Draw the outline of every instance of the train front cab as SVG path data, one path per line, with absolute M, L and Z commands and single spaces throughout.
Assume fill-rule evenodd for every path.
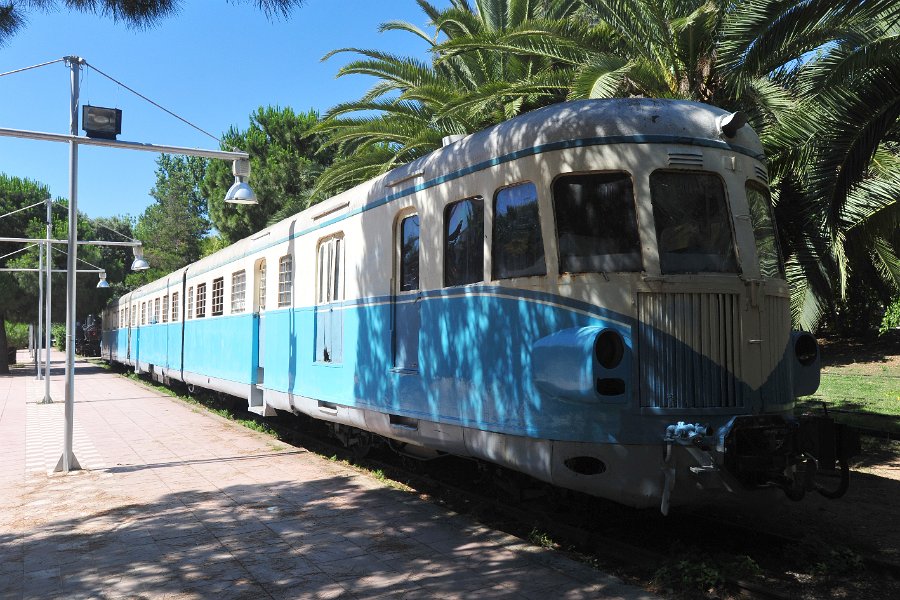
M 738 489 L 781 488 L 793 499 L 814 488 L 830 498 L 840 496 L 846 489 L 848 456 L 857 450 L 853 433 L 824 418 L 793 418 L 794 398 L 815 392 L 819 379 L 818 348 L 812 335 L 791 331 L 789 295 L 772 219 L 764 166 L 755 158 L 724 150 L 675 146 L 646 164 L 648 185 L 642 236 L 653 239 L 644 245 L 644 275 L 636 285 L 633 342 L 636 393 L 644 426 L 657 422 L 664 445 L 661 508 L 665 513 L 672 497 L 688 499 L 711 488 Z M 816 470 L 834 470 L 837 465 L 842 469 L 841 483 L 829 489 L 815 482 Z M 598 337 L 594 350 L 602 354 L 604 345 Z

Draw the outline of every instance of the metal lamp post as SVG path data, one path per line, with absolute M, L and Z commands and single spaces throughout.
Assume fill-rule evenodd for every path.
M 81 468 L 72 450 L 74 422 L 74 334 L 76 299 L 75 276 L 75 264 L 79 242 L 77 238 L 77 191 L 78 145 L 82 144 L 195 156 L 233 161 L 233 170 L 235 181 L 224 201 L 231 203 L 256 204 L 256 197 L 246 181 L 250 174 L 249 154 L 241 151 L 218 151 L 130 142 L 114 139 L 115 135 L 101 138 L 78 136 L 79 77 L 81 66 L 87 64 L 82 57 L 68 56 L 63 59 L 70 69 L 70 133 L 66 135 L 4 128 L 0 128 L 0 136 L 61 142 L 68 142 L 70 149 L 69 181 L 67 285 L 66 302 L 66 362 L 64 450 L 55 470 L 65 472 Z M 48 343 L 50 336 L 49 301 L 47 307 L 47 335 Z M 49 401 L 49 378 L 44 378 L 48 385 L 44 401 Z M 140 243 L 121 242 L 117 245 L 136 246 Z M 47 250 L 48 282 L 50 269 L 49 250 Z M 46 243 L 49 249 L 52 241 L 48 239 L 39 241 Z M 135 262 L 142 266 L 139 257 L 136 253 Z M 49 346 L 47 352 L 49 370 Z M 102 242 L 111 246 L 116 243 Z

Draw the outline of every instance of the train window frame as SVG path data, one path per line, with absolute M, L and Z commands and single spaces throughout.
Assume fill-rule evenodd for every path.
M 774 218 L 770 192 L 767 187 L 758 182 L 748 179 L 745 183 L 745 191 L 755 245 L 760 276 L 784 280 L 786 276 L 783 257 L 778 234 L 777 225 Z M 769 251 L 764 251 L 761 244 L 765 229 L 770 229 L 773 248 Z M 758 193 L 762 202 L 762 206 L 751 199 L 751 191 Z M 760 208 L 765 211 L 763 216 L 768 223 L 759 223 Z
M 220 316 L 224 314 L 224 276 L 213 279 L 212 284 L 211 311 L 211 316 Z
M 196 319 L 205 318 L 206 314 L 206 282 L 196 284 L 195 303 L 195 309 L 194 313 Z
M 648 177 L 650 200 L 660 270 L 661 274 L 696 274 L 701 273 L 724 274 L 740 274 L 741 270 L 738 258 L 733 218 L 727 183 L 719 172 L 703 170 L 684 170 L 661 168 L 652 171 Z M 685 253 L 669 259 L 670 252 L 664 252 L 661 240 L 666 231 L 661 232 L 654 183 L 654 176 L 680 176 L 696 185 L 701 177 L 715 179 L 719 184 L 721 206 L 724 210 L 722 219 L 729 237 L 730 255 L 723 258 L 724 252 Z M 696 238 L 711 242 L 716 238 L 708 232 L 698 232 Z M 701 257 L 691 264 L 675 259 L 692 256 Z M 683 212 L 687 202 L 679 202 L 677 208 Z M 693 217 L 685 220 L 696 224 L 702 221 Z M 714 261 L 721 260 L 722 264 L 714 265 L 710 262 L 704 265 L 703 261 Z M 719 236 L 723 235 L 720 231 Z
M 169 315 L 169 295 L 167 294 L 162 297 L 161 309 L 162 307 L 162 323 L 168 323 Z
M 541 224 L 541 217 L 540 200 L 537 185 L 529 179 L 500 187 L 494 193 L 493 203 L 491 253 L 491 280 L 508 279 L 526 277 L 546 276 L 547 270 L 546 251 Z M 498 205 L 502 195 L 530 186 L 533 197 L 528 204 L 533 205 L 535 212 L 534 222 L 527 228 L 520 227 L 514 232 L 534 236 L 529 241 L 529 250 L 535 259 L 529 267 L 512 271 L 500 262 L 497 257 L 505 257 L 498 245 L 498 224 L 505 220 L 506 215 L 501 216 Z M 516 209 L 526 205 L 517 204 Z M 539 255 L 533 252 L 539 249 Z M 502 272 L 500 266 L 505 266 Z
M 157 298 L 153 300 L 153 314 L 151 324 L 156 324 L 160 322 L 160 313 L 161 301 L 158 296 Z
M 137 326 L 138 310 L 138 303 L 133 303 L 131 309 L 131 327 L 133 328 Z
M 320 305 L 343 301 L 345 293 L 345 273 L 346 251 L 343 233 L 337 233 L 318 240 L 316 256 L 316 304 Z
M 343 363 L 343 311 L 334 306 L 343 302 L 345 295 L 346 245 L 343 231 L 322 238 L 317 242 L 315 271 L 316 281 L 315 339 L 314 349 L 316 363 Z
M 550 184 L 550 201 L 552 209 L 559 274 L 604 273 L 629 273 L 642 272 L 644 268 L 642 245 L 640 236 L 641 224 L 639 214 L 635 176 L 633 172 L 623 169 L 613 170 L 577 171 L 557 174 Z M 609 229 L 615 229 L 628 235 L 631 239 L 618 239 L 619 247 L 614 249 L 618 252 L 598 252 L 598 240 L 606 242 L 611 239 L 606 231 L 601 232 L 595 228 L 591 236 L 583 236 L 573 230 L 571 234 L 572 242 L 567 244 L 564 240 L 564 236 L 569 235 L 570 231 L 561 231 L 561 223 L 566 224 L 570 221 L 586 222 L 582 220 L 568 218 L 564 220 L 560 218 L 563 200 L 558 188 L 564 180 L 580 178 L 609 179 L 603 184 L 612 184 L 621 181 L 630 183 L 630 193 L 621 194 L 614 199 L 630 208 L 632 213 L 623 216 L 626 220 L 630 216 L 630 231 L 626 231 L 621 227 L 616 228 L 604 221 L 604 225 Z M 594 252 L 586 254 L 576 252 L 586 245 L 585 241 L 577 242 L 578 237 L 588 239 L 588 245 L 592 242 Z M 571 250 L 567 251 L 567 246 L 571 246 Z M 605 214 L 610 211 L 600 211 Z
M 142 326 L 147 324 L 147 305 L 146 301 L 141 303 L 140 324 Z
M 267 296 L 267 262 L 264 257 L 257 262 L 255 269 L 258 277 L 258 285 L 256 289 L 256 293 L 257 309 L 259 313 L 264 313 L 266 310 Z
M 171 322 L 177 322 L 179 319 L 179 292 L 175 291 L 176 292 L 172 292 L 171 299 Z
M 421 289 L 421 217 L 413 208 L 399 213 L 396 219 L 395 252 L 395 264 L 397 275 L 396 293 L 416 292 Z M 415 263 L 413 267 L 411 260 L 404 261 L 405 228 L 406 222 L 415 218 L 417 229 L 415 255 Z M 414 268 L 414 275 L 408 271 Z
M 287 254 L 279 257 L 278 288 L 278 300 L 277 304 L 278 308 L 290 307 L 292 303 L 293 275 L 293 258 L 291 254 Z
M 443 238 L 442 242 L 443 256 L 443 287 L 453 287 L 476 284 L 484 282 L 484 266 L 485 262 L 484 249 L 485 221 L 484 198 L 480 194 L 447 203 L 443 210 Z M 465 271 L 456 276 L 450 277 L 458 270 L 451 265 L 451 238 L 450 226 L 455 215 L 452 214 L 456 207 L 467 205 L 477 206 L 475 220 L 471 227 L 474 233 L 470 234 L 460 231 L 458 235 L 467 235 L 461 243 L 462 249 L 455 254 L 465 254 Z M 475 268 L 476 263 L 481 266 Z M 468 258 L 473 255 L 473 259 Z
M 237 314 L 245 312 L 246 308 L 246 270 L 243 269 L 232 273 L 231 278 L 231 314 Z

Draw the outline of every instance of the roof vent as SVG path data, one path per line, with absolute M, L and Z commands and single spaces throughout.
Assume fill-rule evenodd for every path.
M 668 150 L 668 165 L 671 166 L 698 167 L 703 168 L 703 156 L 702 152 L 686 150 Z
M 455 134 L 442 137 L 442 146 L 445 147 L 450 145 L 466 137 L 464 134 Z

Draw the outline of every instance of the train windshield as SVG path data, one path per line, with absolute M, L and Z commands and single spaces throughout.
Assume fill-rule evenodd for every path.
M 710 173 L 671 171 L 654 171 L 650 177 L 651 198 L 657 237 L 661 273 L 732 272 L 738 271 L 733 239 L 723 182 L 717 175 Z
M 772 216 L 768 191 L 762 186 L 753 182 L 747 182 L 746 191 L 759 262 L 761 276 L 783 279 L 785 275 Z
M 557 178 L 553 184 L 553 199 L 558 238 L 560 272 L 618 272 L 641 271 L 642 265 L 632 179 L 626 172 L 569 175 Z

